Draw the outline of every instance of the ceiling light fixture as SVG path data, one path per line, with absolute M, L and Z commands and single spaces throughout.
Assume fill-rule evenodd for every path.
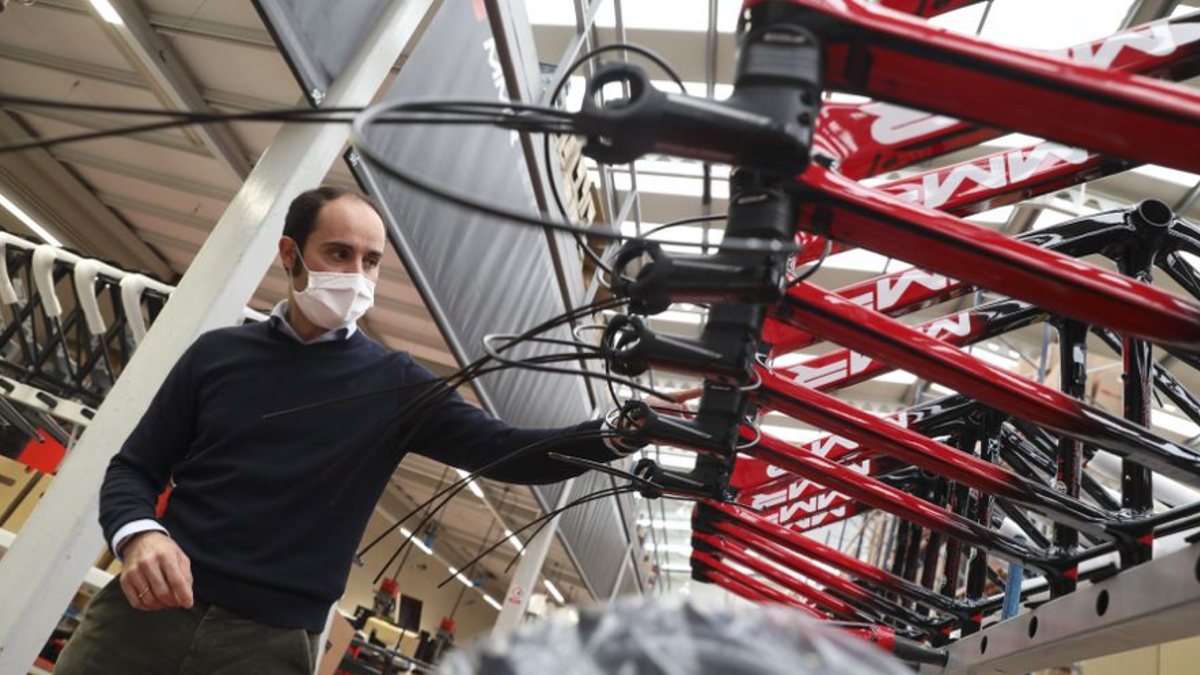
M 543 582 L 546 588 L 555 600 L 560 604 L 565 604 L 564 596 L 560 592 L 549 579 L 544 579 Z
M 476 496 L 481 499 L 485 499 L 485 495 L 473 478 L 465 486 Z M 460 469 L 456 469 L 457 472 L 461 479 L 467 479 L 470 477 L 470 473 Z
M 2 193 L 0 193 L 0 205 L 46 242 L 53 246 L 60 247 L 62 246 L 61 242 L 56 238 L 44 227 Z
M 405 538 L 409 540 L 419 549 L 428 555 L 432 555 L 433 552 L 420 538 L 413 536 L 412 532 L 406 528 L 401 527 L 400 532 Z
M 506 527 L 504 530 L 507 540 L 512 547 L 521 555 L 525 555 L 525 548 L 522 542 L 511 530 Z
M 114 7 L 110 4 L 109 0 L 90 0 L 91 5 L 99 14 L 104 21 L 114 25 L 124 25 L 122 18 Z

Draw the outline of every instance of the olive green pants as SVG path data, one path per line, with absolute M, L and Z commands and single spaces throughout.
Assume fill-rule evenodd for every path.
M 249 673 L 271 675 L 311 675 L 315 669 L 319 637 L 303 630 L 271 627 L 214 606 L 198 602 L 190 609 L 167 609 L 150 612 L 133 609 L 125 598 L 118 579 L 114 579 L 93 598 L 86 608 L 81 625 L 67 644 L 54 669 L 55 675 L 226 675 Z

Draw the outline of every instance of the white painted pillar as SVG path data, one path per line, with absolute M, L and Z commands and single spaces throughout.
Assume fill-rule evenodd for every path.
M 104 543 L 97 523 L 98 493 L 107 465 L 135 425 L 173 364 L 201 332 L 234 324 L 273 260 L 287 207 L 297 194 L 320 183 L 344 148 L 348 135 L 348 125 L 286 125 L 258 162 L 206 241 L 167 305 L 77 445 L 64 462 L 55 481 L 0 564 L 0 675 L 24 675 L 53 629 Z M 324 100 L 325 107 L 369 105 L 402 51 L 426 24 L 426 16 L 440 5 L 439 0 L 393 0 Z
M 501 611 L 493 628 L 493 634 L 504 635 L 511 633 L 521 625 L 530 597 L 537 589 L 537 583 L 551 545 L 556 535 L 560 517 L 556 517 L 526 544 L 525 554 L 520 561 L 504 597 Z M 562 508 L 570 502 L 574 478 L 565 483 L 559 495 L 558 502 L 551 511 Z

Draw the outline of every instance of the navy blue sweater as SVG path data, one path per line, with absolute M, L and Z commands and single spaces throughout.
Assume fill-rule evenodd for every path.
M 342 595 L 352 559 L 374 507 L 405 452 L 412 451 L 469 471 L 536 441 L 600 427 L 599 420 L 561 429 L 516 429 L 486 414 L 455 395 L 404 427 L 385 435 L 389 421 L 436 379 L 406 353 L 389 351 L 358 332 L 346 340 L 302 345 L 266 322 L 208 332 L 193 344 L 174 367 L 131 436 L 111 462 L 101 490 L 100 521 L 108 542 L 122 525 L 154 516 L 156 499 L 171 478 L 175 485 L 162 523 L 191 560 L 196 598 L 273 626 L 322 631 L 330 604 Z M 514 460 L 488 474 L 489 478 L 522 483 L 557 482 L 582 472 L 579 468 L 546 458 L 544 452 Z M 601 439 L 587 439 L 547 450 L 608 462 L 616 457 Z M 409 384 L 397 392 L 268 419 L 264 415 L 294 407 Z

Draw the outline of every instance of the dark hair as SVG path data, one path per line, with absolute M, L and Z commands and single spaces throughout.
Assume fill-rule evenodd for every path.
M 359 200 L 368 205 L 382 218 L 379 209 L 372 199 L 355 189 L 331 186 L 325 186 L 308 190 L 302 193 L 292 201 L 286 214 L 283 235 L 290 237 L 297 243 L 298 250 L 302 256 L 308 238 L 314 228 L 317 217 L 322 207 L 329 202 L 348 196 Z M 299 257 L 293 266 L 292 274 L 298 274 L 300 269 Z

